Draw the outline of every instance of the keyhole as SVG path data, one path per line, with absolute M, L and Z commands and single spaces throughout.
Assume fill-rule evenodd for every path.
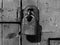
M 31 21 L 33 17 L 30 15 L 29 15 L 26 17 L 28 22 L 30 22 Z

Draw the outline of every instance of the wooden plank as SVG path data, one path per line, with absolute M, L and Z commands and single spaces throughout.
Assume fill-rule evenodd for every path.
M 22 6 L 23 10 L 27 5 L 33 5 L 37 6 L 37 0 L 22 0 Z
M 33 5 L 37 6 L 37 0 L 22 0 L 22 6 L 23 10 L 27 5 Z M 38 45 L 38 43 L 33 43 L 29 42 L 26 38 L 26 35 L 22 35 L 22 45 Z M 27 28 L 28 28 L 28 27 L 27 26 Z M 22 31 L 23 31 L 23 30 L 22 29 Z
M 16 37 L 19 31 L 18 24 L 3 24 L 3 45 L 19 45 L 19 37 Z M 9 38 L 8 34 L 12 34 L 13 33 L 16 35 L 14 37 L 10 38 Z
M 17 12 L 17 8 L 18 8 L 20 4 L 19 5 L 19 0 L 15 1 L 17 0 L 9 0 L 11 1 L 7 0 L 4 0 L 3 3 L 3 11 L 4 9 L 2 16 L 3 14 L 2 19 L 3 17 L 3 21 L 16 21 L 17 19 L 17 14 L 18 16 Z

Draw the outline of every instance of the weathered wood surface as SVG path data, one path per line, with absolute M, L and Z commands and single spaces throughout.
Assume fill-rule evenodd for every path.
M 59 21 L 60 17 L 59 14 L 60 14 L 60 0 L 38 0 L 38 3 L 37 3 L 37 0 L 23 0 L 23 10 L 27 5 L 35 5 L 38 6 L 39 9 L 40 11 L 40 19 L 39 20 L 41 21 L 39 23 L 43 26 L 43 30 L 42 30 L 43 32 L 55 32 L 53 35 L 54 35 L 55 37 L 59 37 L 60 36 L 59 34 L 60 34 L 60 20 Z M 17 10 L 16 10 L 19 7 L 19 3 L 18 3 L 19 1 L 18 0 L 3 0 L 3 9 L 4 9 L 4 12 L 2 14 L 0 13 L 0 21 L 16 21 L 16 12 Z M 18 25 L 16 24 L 14 25 L 13 24 L 5 24 L 5 25 L 10 25 L 6 27 L 6 26 L 4 27 L 4 24 L 3 25 L 1 25 L 1 27 L 0 27 L 0 32 L 1 32 L 1 30 L 3 30 L 3 35 L 4 35 L 4 38 L 5 38 L 5 36 L 7 36 L 7 34 L 12 32 L 18 32 Z M 15 45 L 15 40 L 17 42 L 16 45 L 18 45 L 18 41 L 19 41 L 18 38 L 15 38 L 11 40 L 6 40 L 6 39 L 4 39 L 4 42 L 3 42 L 4 44 L 3 45 L 13 45 L 14 44 Z M 2 4 L 1 3 L 2 0 L 0 0 L 0 8 Z M 42 45 L 44 45 L 44 43 L 46 43 L 46 41 L 43 41 L 43 44 Z M 58 25 L 58 28 L 56 28 L 56 24 Z M 35 44 L 28 44 L 28 45 L 35 45 Z M 1 42 L 3 41 L 0 42 L 0 44 L 2 44 Z M 23 42 L 24 44 L 23 45 L 25 44 L 25 42 Z M 51 35 L 49 35 L 50 37 Z M 44 38 L 46 38 L 46 36 Z M 58 30 L 58 31 L 55 31 Z M 2 34 L 0 35 L 1 36 Z M 11 27 L 9 28 L 9 27 Z M 47 34 L 48 35 L 48 33 Z M 1 40 L 1 38 L 0 39 Z M 8 28 L 7 28 L 8 27 Z M 45 34 L 45 33 L 44 33 Z M 24 40 L 23 40 L 24 41 Z M 8 43 L 7 43 L 8 42 Z

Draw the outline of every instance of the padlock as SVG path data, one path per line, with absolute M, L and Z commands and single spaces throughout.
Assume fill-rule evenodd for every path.
M 40 42 L 41 40 L 41 33 L 42 27 L 43 26 L 39 25 L 39 10 L 36 6 L 32 5 L 28 5 L 25 9 L 24 7 L 23 15 L 22 24 L 22 34 L 25 34 L 26 35 L 26 39 L 31 42 Z M 30 38 L 35 38 L 33 40 Z

